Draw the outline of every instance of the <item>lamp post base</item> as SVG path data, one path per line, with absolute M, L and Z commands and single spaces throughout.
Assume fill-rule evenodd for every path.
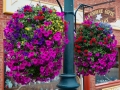
M 61 78 L 59 84 L 56 86 L 61 89 L 58 90 L 78 90 L 76 89 L 80 86 L 79 85 L 76 80 L 76 75 L 74 74 L 61 74 L 60 77 Z

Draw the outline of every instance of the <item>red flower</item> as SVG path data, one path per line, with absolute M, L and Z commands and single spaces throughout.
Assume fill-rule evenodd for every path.
M 84 50 L 85 53 L 88 53 L 88 50 Z
M 110 35 L 106 38 L 110 39 L 112 37 Z
M 87 54 L 83 54 L 87 57 L 89 55 Z
M 90 39 L 93 41 L 91 42 L 96 42 L 96 39 L 94 38 Z
M 43 20 L 44 18 L 44 16 L 39 16 L 39 20 Z
M 24 9 L 24 13 L 25 12 L 28 10 Z
M 90 39 L 90 45 L 92 45 L 92 41 Z
M 104 38 L 102 39 L 105 41 L 108 39 Z
M 102 28 L 98 28 L 98 30 L 103 31 L 101 30 L 105 30 Z
M 34 19 L 37 20 L 38 20 L 38 16 L 34 16 Z
M 39 14 L 42 15 L 44 13 L 41 11 L 39 11 Z
M 81 36 L 77 39 L 81 42 L 83 38 L 83 36 Z
M 83 24 L 84 26 L 88 27 L 92 26 L 89 24 Z
M 103 44 L 107 44 L 107 42 L 103 42 Z
M 81 50 L 77 50 L 78 53 L 81 53 Z
M 75 47 L 80 49 L 81 47 L 82 46 L 76 45 L 75 46 Z
M 52 13 L 52 10 L 50 8 L 49 13 Z
M 32 8 L 31 9 L 30 7 L 29 12 L 32 12 Z
M 76 41 L 75 39 L 75 43 L 79 42 L 78 38 Z
M 84 43 L 88 42 L 86 41 L 88 40 L 84 40 Z

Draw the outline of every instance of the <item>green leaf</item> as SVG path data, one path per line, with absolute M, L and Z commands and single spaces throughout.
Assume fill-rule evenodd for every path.
M 91 60 L 94 61 L 94 57 L 91 57 Z

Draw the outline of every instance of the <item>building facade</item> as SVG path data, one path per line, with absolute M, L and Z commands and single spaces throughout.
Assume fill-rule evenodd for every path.
M 114 7 L 116 11 L 115 14 L 116 12 L 116 22 L 113 22 L 113 25 L 112 23 L 114 31 L 113 32 L 115 35 L 118 42 L 117 44 L 118 52 L 119 52 L 118 55 L 118 59 L 117 57 L 118 63 L 117 69 L 118 67 L 117 73 L 119 74 L 118 76 L 118 80 L 114 81 L 112 81 L 105 83 L 96 84 L 96 80 L 95 76 L 90 76 L 84 77 L 84 89 L 87 90 L 115 90 L 108 87 L 110 87 L 117 88 L 120 84 L 120 80 L 119 82 L 120 76 L 120 25 L 118 25 L 120 18 L 120 4 L 119 6 L 120 0 L 115 0 L 115 2 L 108 3 L 99 5 L 98 6 L 94 6 L 93 9 L 88 9 L 90 8 L 85 9 L 85 12 L 89 12 L 96 9 L 101 8 L 105 8 Z M 3 1 L 5 0 L 0 0 L 0 90 L 4 90 L 4 83 L 3 85 L 4 79 L 4 53 L 3 40 L 5 39 L 4 37 L 4 33 L 3 31 L 5 27 L 7 22 L 10 18 L 11 17 L 11 13 L 3 13 L 4 8 L 5 8 L 3 4 Z M 80 4 L 85 4 L 92 5 L 105 2 L 110 0 L 74 0 L 74 5 L 76 9 L 79 5 Z M 40 0 L 41 1 L 43 1 L 49 3 L 57 4 L 56 0 Z M 64 0 L 59 0 L 61 3 L 63 7 L 64 5 Z M 80 22 L 76 25 L 80 25 L 78 24 L 82 22 Z M 105 88 L 110 88 L 108 89 L 103 89 Z M 39 0 L 37 0 L 35 1 L 40 1 Z

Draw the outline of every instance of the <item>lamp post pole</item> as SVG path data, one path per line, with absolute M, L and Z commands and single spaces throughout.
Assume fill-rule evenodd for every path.
M 63 74 L 60 75 L 60 79 L 61 77 L 59 84 L 57 85 L 60 90 L 77 90 L 75 89 L 79 87 L 79 85 L 76 80 L 76 76 L 74 70 L 74 0 L 64 0 L 64 8 L 65 16 L 65 20 L 69 22 L 69 28 L 67 33 L 68 37 L 69 41 L 70 40 L 68 44 L 66 46 L 64 54 L 63 70 Z

